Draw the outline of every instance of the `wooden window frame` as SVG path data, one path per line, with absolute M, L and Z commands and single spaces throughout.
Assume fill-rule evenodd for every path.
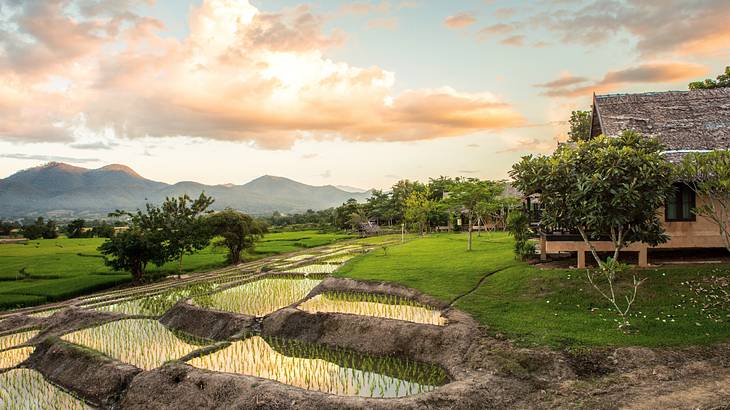
M 684 213 L 682 195 L 683 190 L 686 190 L 689 194 L 690 203 L 689 218 L 669 218 L 669 209 L 668 204 L 665 204 L 665 213 L 664 217 L 666 222 L 696 222 L 696 215 L 692 213 L 691 209 L 696 208 L 696 194 L 690 187 L 685 184 L 674 184 L 677 189 L 674 194 L 677 205 L 677 214 L 680 215 Z

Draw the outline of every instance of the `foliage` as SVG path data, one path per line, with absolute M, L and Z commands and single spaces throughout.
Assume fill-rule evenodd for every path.
M 0 235 L 4 236 L 8 236 L 12 234 L 13 230 L 21 228 L 21 225 L 16 222 L 8 221 L 4 221 L 0 220 Z
M 427 187 L 425 190 L 416 190 L 412 191 L 405 201 L 405 220 L 408 222 L 416 225 L 421 235 L 425 233 L 429 215 L 434 207 L 434 202 L 430 198 L 430 191 Z
M 701 81 L 691 82 L 689 85 L 689 90 L 709 89 L 725 87 L 730 87 L 730 66 L 727 66 L 724 73 L 717 76 L 717 80 L 707 79 Z
M 468 237 L 467 250 L 472 250 L 472 232 L 479 205 L 485 203 L 489 204 L 494 202 L 497 198 L 504 190 L 504 182 L 484 181 L 474 178 L 468 178 L 466 179 L 459 179 L 452 187 L 449 198 L 449 202 L 460 207 L 462 214 L 466 214 L 468 221 Z
M 653 245 L 666 242 L 667 238 L 657 212 L 672 189 L 672 167 L 661 153 L 663 149 L 656 139 L 643 137 L 633 132 L 624 132 L 621 136 L 614 138 L 602 136 L 572 146 L 563 144 L 553 155 L 537 157 L 527 156 L 514 166 L 510 173 L 515 180 L 515 186 L 526 194 L 540 193 L 544 209 L 542 223 L 546 229 L 575 229 L 580 233 L 601 268 L 603 264 L 591 242 L 608 236 L 613 243 L 615 251 L 613 259 L 617 260 L 621 249 L 633 242 L 643 242 Z
M 678 178 L 683 181 L 703 200 L 702 204 L 693 210 L 694 213 L 711 221 L 716 225 L 725 242 L 726 247 L 730 252 L 730 151 L 715 151 L 707 153 L 691 153 L 685 156 L 678 170 Z
M 255 220 L 248 215 L 226 207 L 225 210 L 215 213 L 208 218 L 207 223 L 213 234 L 223 238 L 216 243 L 229 249 L 227 259 L 229 264 L 237 264 L 241 262 L 242 253 L 246 250 L 253 249 L 255 242 L 263 237 L 267 230 L 265 224 Z
M 530 255 L 534 255 L 535 246 L 529 241 L 532 235 L 529 219 L 526 213 L 520 210 L 509 213 L 507 220 L 507 226 L 509 233 L 515 238 L 515 254 L 523 260 L 527 259 Z
M 578 110 L 576 111 L 572 111 L 570 120 L 569 121 L 570 129 L 568 133 L 569 140 L 573 142 L 586 141 L 590 139 L 591 133 L 591 127 L 592 115 L 591 111 L 586 111 Z
M 72 238 L 79 238 L 86 237 L 84 230 L 85 224 L 85 220 L 81 219 L 75 219 L 67 224 L 66 229 L 65 229 L 67 237 Z
M 33 224 L 25 224 L 22 228 L 22 233 L 25 238 L 32 240 L 41 238 L 46 239 L 53 239 L 58 237 L 56 222 L 52 220 L 45 221 L 43 217 L 38 217 Z
M 166 250 L 171 260 L 178 260 L 180 272 L 182 268 L 182 259 L 185 254 L 191 254 L 204 248 L 210 243 L 211 235 L 204 219 L 204 214 L 215 200 L 201 192 L 198 198 L 193 200 L 186 194 L 177 198 L 166 198 L 161 207 L 163 221 L 161 227 L 165 240 Z
M 137 283 L 141 282 L 149 262 L 153 262 L 158 266 L 163 265 L 168 259 L 168 254 L 163 242 L 164 234 L 160 231 L 146 231 L 139 226 L 135 226 L 106 240 L 98 249 L 101 254 L 105 256 L 105 263 L 113 269 L 127 271 L 131 273 L 133 280 Z
M 113 226 L 104 223 L 93 227 L 91 232 L 93 237 L 104 238 L 110 238 L 114 235 L 115 231 Z

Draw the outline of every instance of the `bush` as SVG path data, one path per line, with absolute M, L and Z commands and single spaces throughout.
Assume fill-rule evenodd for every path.
M 515 253 L 520 259 L 524 260 L 534 255 L 536 248 L 534 243 L 530 241 L 532 234 L 529 224 L 529 219 L 526 213 L 520 210 L 518 210 L 510 213 L 507 219 L 507 227 L 509 232 L 515 239 Z

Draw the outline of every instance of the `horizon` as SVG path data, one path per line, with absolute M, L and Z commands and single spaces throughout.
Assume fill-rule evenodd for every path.
M 408 1 L 377 1 L 312 3 L 290 0 L 260 1 L 232 0 L 146 1 L 71 0 L 63 2 L 0 2 L 0 20 L 5 34 L 0 40 L 0 178 L 51 161 L 92 168 L 116 163 L 128 166 L 146 178 L 170 184 L 193 181 L 209 185 L 241 184 L 264 175 L 279 176 L 314 186 L 345 186 L 384 189 L 401 179 L 421 180 L 441 175 L 505 179 L 510 166 L 524 155 L 549 153 L 565 138 L 571 110 L 590 109 L 592 94 L 685 91 L 689 82 L 715 76 L 730 62 L 730 2 L 673 2 L 669 6 L 628 1 L 520 2 L 503 0 L 450 2 Z

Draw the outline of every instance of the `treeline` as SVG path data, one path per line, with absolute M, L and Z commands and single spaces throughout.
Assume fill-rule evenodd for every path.
M 35 219 L 26 219 L 21 222 L 13 221 L 0 221 L 0 236 L 21 236 L 30 240 L 43 239 L 54 239 L 58 237 L 60 233 L 65 233 L 68 238 L 90 238 L 94 237 L 103 238 L 108 238 L 114 235 L 115 230 L 115 226 L 125 226 L 125 223 L 118 221 L 113 224 L 101 220 L 86 221 L 83 219 L 77 219 L 70 222 L 65 225 L 61 225 L 57 222 L 51 219 L 47 220 L 41 216 Z
M 393 185 L 389 191 L 374 190 L 365 203 L 359 203 L 352 198 L 340 206 L 320 211 L 309 210 L 303 213 L 285 215 L 275 212 L 271 217 L 265 218 L 271 226 L 279 228 L 285 227 L 294 228 L 343 229 L 360 230 L 376 224 L 379 228 L 396 227 L 400 229 L 402 223 L 411 231 L 425 233 L 439 226 L 454 230 L 472 230 L 474 226 L 505 226 L 507 216 L 510 210 L 520 206 L 522 200 L 505 192 L 508 186 L 505 181 L 493 181 L 474 178 L 453 178 L 442 176 L 437 178 L 430 178 L 427 183 L 407 180 L 402 180 Z

